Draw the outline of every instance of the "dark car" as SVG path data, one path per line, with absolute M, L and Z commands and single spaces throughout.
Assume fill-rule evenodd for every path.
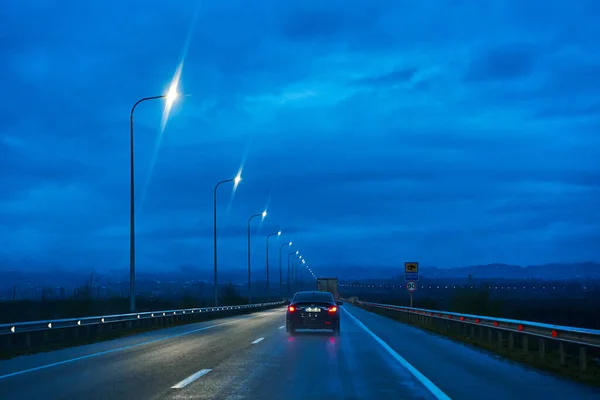
M 336 302 L 332 294 L 328 292 L 316 291 L 306 291 L 296 293 L 288 306 L 286 316 L 286 331 L 290 334 L 294 334 L 297 329 L 332 329 L 335 336 L 339 335 L 340 329 L 340 312 L 339 307 L 343 302 Z

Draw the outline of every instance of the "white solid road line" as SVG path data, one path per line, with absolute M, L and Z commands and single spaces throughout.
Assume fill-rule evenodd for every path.
M 189 384 L 193 382 L 199 378 L 207 374 L 213 370 L 211 369 L 202 369 L 185 379 L 170 388 L 175 389 L 179 389 L 183 388 Z
M 263 339 L 264 341 L 264 337 L 262 337 L 252 342 L 252 344 L 256 344 L 262 341 Z
M 282 329 L 285 328 L 285 325 L 283 325 L 278 328 L 278 329 Z
M 346 309 L 342 308 L 347 315 L 360 327 L 377 341 L 388 353 L 412 374 L 417 379 L 439 400 L 451 400 L 451 398 L 413 366 L 388 345 L 388 344 L 376 335 L 370 330 L 359 320 L 348 311 Z

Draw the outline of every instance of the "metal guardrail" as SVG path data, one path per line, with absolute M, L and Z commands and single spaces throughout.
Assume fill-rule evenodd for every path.
M 507 319 L 450 312 L 435 310 L 424 309 L 359 301 L 360 304 L 387 309 L 448 320 L 453 320 L 467 324 L 490 327 L 495 329 L 541 337 L 578 344 L 596 347 L 600 347 L 600 330 L 562 326 L 527 321 Z
M 492 331 L 496 331 L 499 345 L 501 346 L 505 338 L 503 333 L 507 333 L 509 348 L 515 348 L 515 337 L 522 337 L 521 344 L 524 351 L 529 351 L 529 344 L 528 337 L 538 339 L 537 350 L 542 359 L 546 354 L 546 340 L 557 344 L 560 365 L 565 365 L 566 353 L 565 344 L 574 345 L 579 348 L 578 356 L 580 369 L 585 372 L 587 364 L 587 349 L 591 348 L 597 351 L 600 347 L 600 330 L 564 326 L 525 321 L 443 311 L 359 301 L 355 302 L 362 306 L 384 309 L 404 313 L 409 321 L 429 324 L 436 322 L 445 325 L 448 329 L 448 324 L 453 323 L 459 324 L 461 329 L 464 327 L 471 328 L 471 336 L 483 338 L 484 329 L 487 328 L 488 334 L 488 341 L 492 342 Z
M 83 326 L 91 326 L 133 321 L 139 321 L 156 319 L 175 316 L 204 314 L 208 313 L 240 310 L 274 306 L 284 304 L 283 300 L 278 302 L 273 302 L 254 304 L 230 306 L 211 307 L 168 310 L 134 313 L 74 318 L 24 322 L 19 322 L 7 324 L 0 324 L 0 335 L 7 335 L 31 332 L 47 331 L 65 328 L 73 328 Z

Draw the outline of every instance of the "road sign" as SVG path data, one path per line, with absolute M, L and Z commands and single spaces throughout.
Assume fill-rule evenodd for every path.
M 414 274 L 418 274 L 418 271 L 419 267 L 418 262 L 405 262 L 405 273 L 407 274 L 411 273 Z
M 413 281 L 408 281 L 406 285 L 406 289 L 410 292 L 415 292 L 413 291 L 417 290 L 417 284 Z
M 419 279 L 419 278 L 418 274 L 410 273 L 406 273 L 405 276 L 405 281 L 418 281 Z

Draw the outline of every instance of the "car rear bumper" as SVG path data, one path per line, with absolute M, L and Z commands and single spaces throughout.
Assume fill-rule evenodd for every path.
M 295 315 L 295 316 L 287 318 L 287 324 L 295 329 L 334 329 L 338 326 L 339 322 L 339 316 L 331 316 L 327 315 L 316 318 L 303 315 Z
M 294 329 L 333 329 L 337 326 L 337 322 L 332 322 L 334 321 L 328 322 L 308 322 L 294 323 L 292 322 L 291 324 Z

